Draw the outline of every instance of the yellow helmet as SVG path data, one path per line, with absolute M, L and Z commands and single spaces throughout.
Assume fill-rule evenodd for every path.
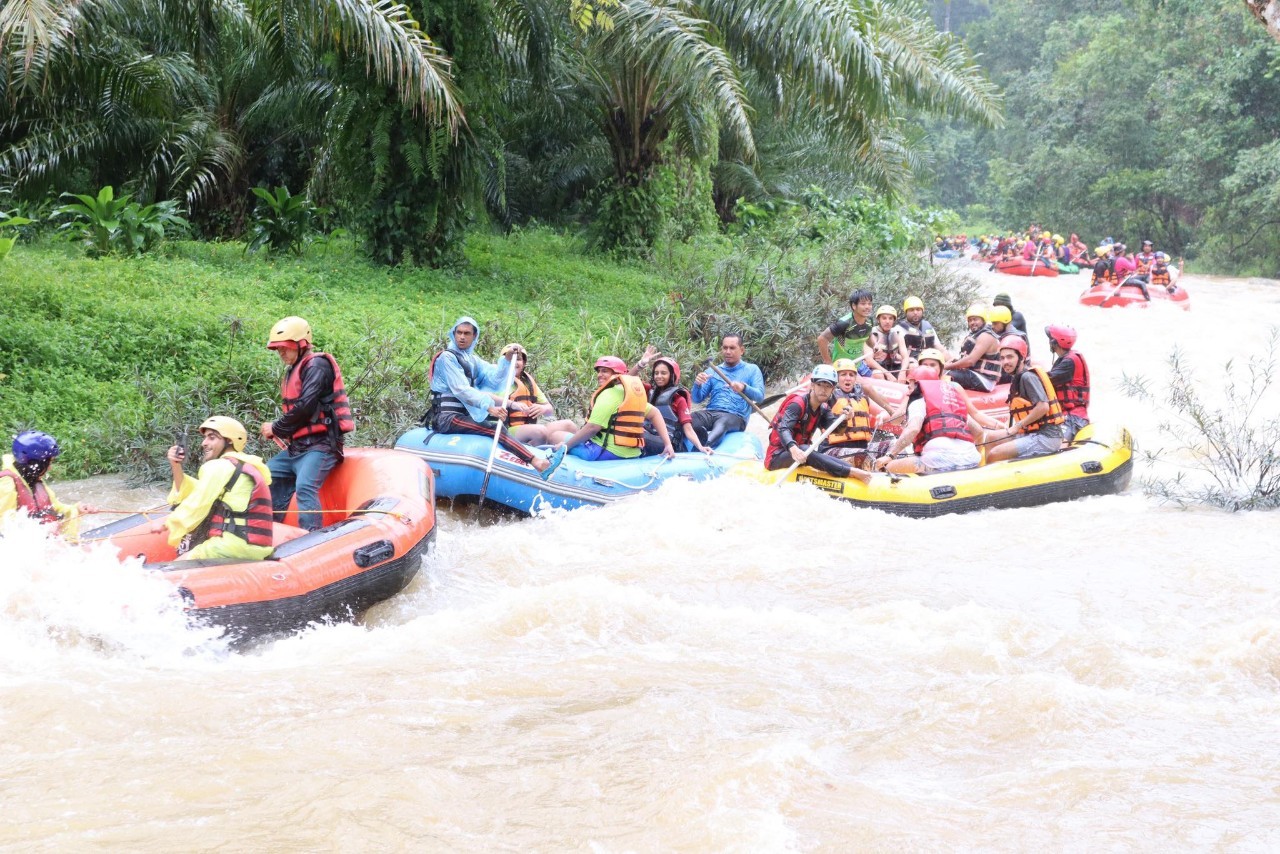
M 233 449 L 238 452 L 243 451 L 247 440 L 247 433 L 242 423 L 235 419 L 224 416 L 211 416 L 200 425 L 199 430 L 202 433 L 207 430 L 213 431 L 230 443 Z
M 1113 250 L 1113 246 L 1109 244 L 1105 244 L 1097 247 L 1094 253 L 1096 255 L 1110 254 Z
M 271 329 L 268 339 L 267 349 L 278 349 L 293 344 L 304 346 L 309 346 L 312 339 L 311 327 L 306 320 L 300 317 L 290 316 L 280 320 Z
M 986 323 L 989 319 L 988 314 L 988 307 L 984 304 L 975 302 L 966 309 L 965 317 L 981 317 Z
M 835 361 L 832 366 L 837 374 L 844 371 L 850 371 L 857 372 L 858 368 L 857 361 L 853 359 L 842 358 Z
M 1060 245 L 1065 243 L 1065 239 L 1061 235 L 1055 234 L 1052 237 L 1053 242 Z
M 896 319 L 897 317 L 897 312 L 895 308 L 889 305 L 884 305 L 876 310 L 875 315 L 877 319 L 882 315 L 887 314 Z
M 991 307 L 988 312 L 987 318 L 989 322 L 1000 322 L 1007 325 L 1011 322 L 1012 318 L 1011 312 L 1009 308 L 1002 305 Z
M 1043 231 L 1040 235 L 1040 239 L 1048 239 L 1051 237 L 1051 233 L 1047 231 Z
M 917 358 L 917 362 L 920 363 L 926 360 L 933 360 L 942 365 L 946 365 L 946 359 L 940 351 L 934 348 L 926 348 L 920 352 Z
M 915 296 L 909 296 L 904 300 L 902 308 L 904 312 L 909 310 L 918 308 L 924 310 L 924 305 L 921 299 Z

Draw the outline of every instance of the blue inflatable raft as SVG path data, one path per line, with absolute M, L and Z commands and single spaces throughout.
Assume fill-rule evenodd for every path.
M 548 507 L 572 509 L 587 506 L 599 506 L 645 491 L 652 491 L 671 478 L 684 478 L 699 481 L 718 477 L 744 460 L 762 460 L 762 448 L 757 437 L 742 432 L 726 435 L 712 456 L 694 451 L 681 451 L 668 461 L 658 455 L 634 459 L 588 462 L 568 454 L 546 482 L 534 470 L 499 445 L 485 499 L 528 514 Z M 419 427 L 402 435 L 396 442 L 396 449 L 416 454 L 427 461 L 435 476 L 436 495 L 441 498 L 478 497 L 493 439 L 480 436 L 441 434 Z

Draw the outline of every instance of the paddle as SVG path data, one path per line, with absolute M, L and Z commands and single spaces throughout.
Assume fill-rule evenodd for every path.
M 503 421 L 499 420 L 495 427 L 493 440 L 486 464 L 484 476 L 479 494 L 477 509 L 477 514 L 484 502 L 502 430 L 505 426 Z M 508 362 L 503 382 L 503 393 L 498 405 L 505 410 L 512 386 L 514 375 L 515 365 L 514 352 Z
M 811 453 L 823 444 L 822 443 L 847 417 L 849 413 L 840 414 L 831 425 L 815 437 L 811 443 L 809 452 Z M 792 465 L 783 473 L 781 477 L 776 483 L 779 485 L 786 481 L 790 474 L 805 461 L 793 461 Z
M 1120 283 L 1116 285 L 1112 292 L 1099 303 L 1099 307 L 1106 307 L 1109 302 L 1115 297 L 1120 289 L 1126 285 L 1136 274 L 1131 273 L 1124 278 Z
M 732 382 L 729 378 L 719 367 L 714 364 L 714 357 L 704 360 L 703 367 L 709 367 L 724 381 L 727 386 L 741 396 L 751 407 L 754 411 L 767 421 L 771 419 L 762 411 L 761 407 L 749 398 L 744 391 L 740 391 L 733 388 Z

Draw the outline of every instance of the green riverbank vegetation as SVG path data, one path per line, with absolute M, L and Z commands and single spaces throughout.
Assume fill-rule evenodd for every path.
M 875 288 L 878 300 L 898 304 L 909 293 L 922 295 L 935 318 L 959 317 L 977 286 L 915 253 L 875 247 L 862 227 L 835 228 L 827 217 L 785 218 L 752 234 L 665 245 L 655 260 L 615 259 L 589 251 L 582 239 L 539 227 L 501 235 L 473 230 L 465 247 L 467 265 L 445 270 L 376 265 L 343 239 L 297 256 L 246 255 L 244 245 L 171 240 L 149 256 L 88 258 L 73 244 L 45 241 L 21 245 L 4 265 L 6 300 L 0 304 L 0 420 L 7 435 L 32 426 L 52 432 L 64 442 L 63 476 L 122 470 L 141 478 L 164 475 L 163 449 L 176 440 L 195 442 L 194 429 L 209 412 L 231 414 L 250 424 L 273 417 L 278 408 L 279 361 L 265 347 L 267 328 L 282 315 L 299 314 L 312 322 L 318 346 L 338 356 L 358 418 L 357 444 L 387 445 L 419 419 L 427 404 L 428 365 L 457 315 L 472 314 L 482 323 L 481 352 L 491 358 L 506 341 L 521 340 L 531 351 L 531 369 L 562 412 L 577 414 L 594 386 L 592 362 L 608 352 L 632 362 L 651 342 L 690 366 L 716 353 L 719 335 L 738 331 L 775 386 L 807 369 L 817 354 L 811 342 L 825 325 L 845 310 L 848 291 L 864 282 Z

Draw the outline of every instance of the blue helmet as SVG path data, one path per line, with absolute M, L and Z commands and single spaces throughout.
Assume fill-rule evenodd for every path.
M 816 382 L 826 382 L 835 385 L 838 383 L 838 377 L 834 367 L 830 365 L 822 364 L 814 367 L 811 373 L 810 378 L 811 383 Z
M 60 448 L 56 440 L 47 434 L 39 431 L 29 430 L 18 433 L 13 442 L 12 448 L 15 463 L 21 466 L 49 463 L 60 454 Z

